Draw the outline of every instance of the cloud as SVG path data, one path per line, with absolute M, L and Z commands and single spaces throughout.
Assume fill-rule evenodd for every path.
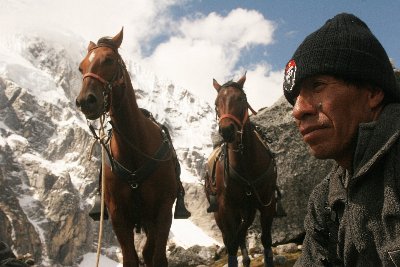
M 214 12 L 207 15 L 202 15 L 193 19 L 187 17 L 175 23 L 175 31 L 168 40 L 158 45 L 152 54 L 142 59 L 142 64 L 150 68 L 159 76 L 170 79 L 176 83 L 191 91 L 212 104 L 217 96 L 212 86 L 212 79 L 215 78 L 223 83 L 244 70 L 242 66 L 237 66 L 242 53 L 260 45 L 266 46 L 273 43 L 274 23 L 264 18 L 258 11 L 239 8 L 233 10 L 225 16 L 220 15 Z M 259 82 L 257 88 L 271 87 L 269 91 L 258 89 L 248 93 L 256 99 L 254 105 L 257 109 L 271 104 L 282 94 L 280 88 L 282 76 L 279 72 L 271 72 L 267 67 L 267 62 L 256 62 L 248 71 L 247 84 L 255 85 L 255 81 Z M 264 103 L 257 93 L 269 94 Z
M 102 0 L 89 0 L 85 1 L 77 0 L 70 0 L 66 1 L 60 0 L 1 0 L 0 7 L 0 20 L 3 25 L 9 25 L 9 31 L 36 32 L 43 33 L 43 30 L 54 30 L 59 28 L 59 31 L 69 31 L 82 37 L 86 42 L 91 41 L 97 41 L 100 37 L 107 36 L 112 36 L 116 34 L 124 27 L 124 40 L 123 47 L 132 52 L 134 52 L 140 56 L 142 47 L 150 40 L 164 31 L 167 26 L 166 21 L 170 20 L 170 15 L 168 11 L 173 5 L 181 4 L 183 0 L 165 0 L 161 1 L 153 0 L 120 0 L 116 1 Z M 7 30 L 3 26 L 1 32 Z
M 276 91 L 270 90 L 265 102 L 261 102 L 258 93 L 266 92 L 255 89 L 248 92 L 249 99 L 255 98 L 254 108 L 259 108 L 267 105 L 276 98 L 277 92 L 280 91 L 281 78 L 277 78 L 278 74 L 270 71 L 267 62 L 258 61 L 252 62 L 250 67 L 242 65 L 244 55 L 251 53 L 258 47 L 265 49 L 274 42 L 275 23 L 266 19 L 259 11 L 237 8 L 224 15 L 216 13 L 190 15 L 176 18 L 172 13 L 173 8 L 185 5 L 190 0 L 121 0 L 117 1 L 99 0 L 64 0 L 1 0 L 0 5 L 0 22 L 8 27 L 1 28 L 0 39 L 7 31 L 13 33 L 22 30 L 31 34 L 37 32 L 48 38 L 53 34 L 55 38 L 63 38 L 65 46 L 73 47 L 69 43 L 76 42 L 77 36 L 81 38 L 82 45 L 85 49 L 89 41 L 97 41 L 100 37 L 116 35 L 124 25 L 124 40 L 121 47 L 121 54 L 126 58 L 132 59 L 161 78 L 169 80 L 191 91 L 212 104 L 216 96 L 212 84 L 212 79 L 215 78 L 222 83 L 243 74 L 245 67 L 248 72 L 247 84 L 252 84 L 251 88 L 276 88 Z M 9 47 L 13 49 L 14 45 L 10 43 Z
M 267 65 L 263 64 L 258 64 L 254 68 L 247 72 L 245 86 L 244 84 L 244 89 L 247 95 L 248 103 L 256 110 L 257 110 L 263 107 L 270 106 L 276 102 L 283 94 L 282 88 L 283 76 L 283 70 L 276 71 L 272 71 Z
M 257 11 L 239 8 L 233 10 L 225 17 L 223 17 L 214 12 L 205 17 L 195 20 L 191 20 L 187 18 L 183 20 L 180 26 L 180 32 L 183 38 L 194 39 L 206 39 L 213 43 L 226 47 L 242 48 L 251 45 L 261 44 L 266 45 L 272 43 L 273 39 L 272 37 L 275 27 L 273 23 L 265 19 L 262 14 Z

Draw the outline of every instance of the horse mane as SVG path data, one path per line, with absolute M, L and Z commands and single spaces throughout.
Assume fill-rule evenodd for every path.
M 221 86 L 221 88 L 226 87 L 233 87 L 242 91 L 243 91 L 243 86 L 238 83 L 231 80 L 227 82 Z
M 100 47 L 108 47 L 116 51 L 118 50 L 118 47 L 116 47 L 111 37 L 104 37 L 100 38 L 97 42 L 97 46 Z

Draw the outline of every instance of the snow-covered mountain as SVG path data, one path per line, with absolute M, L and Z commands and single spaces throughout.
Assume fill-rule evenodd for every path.
M 86 45 L 83 41 L 67 32 L 50 32 L 44 36 L 25 32 L 9 34 L 3 32 L 0 36 L 0 194 L 0 222 L 6 226 L 4 233 L 0 232 L 5 241 L 14 244 L 13 249 L 20 255 L 30 252 L 41 266 L 72 266 L 86 253 L 94 250 L 97 232 L 96 226 L 86 214 L 91 207 L 98 182 L 99 156 L 98 149 L 90 161 L 88 155 L 92 141 L 85 119 L 75 107 L 74 100 L 80 88 L 81 76 L 77 70 L 78 64 L 86 52 Z M 136 89 L 139 106 L 150 110 L 158 121 L 168 126 L 183 170 L 182 181 L 199 185 L 205 159 L 211 151 L 211 139 L 210 134 L 215 125 L 215 116 L 212 108 L 207 103 L 195 98 L 189 91 L 170 82 L 158 79 L 151 71 L 145 70 L 135 63 L 134 58 L 122 54 Z M 105 247 L 116 245 L 110 226 L 106 226 Z M 177 233 L 171 232 L 171 238 L 178 242 L 184 243 Z M 218 242 L 209 237 L 208 243 Z

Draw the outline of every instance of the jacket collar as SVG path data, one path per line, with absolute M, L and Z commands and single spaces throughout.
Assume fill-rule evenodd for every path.
M 399 138 L 400 134 L 400 104 L 388 104 L 383 110 L 378 120 L 370 123 L 360 124 L 356 150 L 353 159 L 353 180 L 365 174 L 391 147 Z
M 400 104 L 390 104 L 385 107 L 377 121 L 360 125 L 357 144 L 357 148 L 354 155 L 353 166 L 354 174 L 352 177 L 344 168 L 337 166 L 331 173 L 329 177 L 329 185 L 328 202 L 331 207 L 338 201 L 346 201 L 346 188 L 355 182 L 373 166 L 392 146 L 400 136 Z

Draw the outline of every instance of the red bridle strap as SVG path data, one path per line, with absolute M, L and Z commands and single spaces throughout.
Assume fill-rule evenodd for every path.
M 83 80 L 88 77 L 91 77 L 97 79 L 99 81 L 104 85 L 108 84 L 108 82 L 104 79 L 98 75 L 93 73 L 87 73 L 83 76 Z
M 228 118 L 234 120 L 238 126 L 242 129 L 244 126 L 244 125 L 248 119 L 248 111 L 246 107 L 245 114 L 243 120 L 244 121 L 240 121 L 237 117 L 233 115 L 228 113 L 226 114 L 221 115 L 219 119 L 219 123 L 224 119 Z

